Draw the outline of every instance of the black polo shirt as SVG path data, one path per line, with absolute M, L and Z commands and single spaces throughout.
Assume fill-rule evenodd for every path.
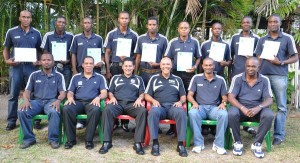
M 66 91 L 65 82 L 63 75 L 57 71 L 53 69 L 50 75 L 49 76 L 46 74 L 41 70 L 36 71 L 32 73 L 30 75 L 25 89 L 32 92 L 33 93 L 33 97 L 34 99 L 43 100 L 50 100 L 56 98 L 57 98 L 58 95 L 60 91 Z
M 115 97 L 118 101 L 130 101 L 134 102 L 139 96 L 139 95 L 144 93 L 145 89 L 144 83 L 141 77 L 138 76 L 133 74 L 133 75 L 128 78 L 123 74 L 118 74 L 120 75 L 114 75 L 111 81 L 110 80 L 109 90 Z
M 197 103 L 201 105 L 218 105 L 220 104 L 222 99 L 221 96 L 223 96 L 227 94 L 227 86 L 224 78 L 218 75 L 214 75 L 213 79 L 211 81 L 207 80 L 204 74 L 203 73 L 201 74 L 194 75 L 192 79 L 191 80 L 188 90 L 193 92 L 195 95 Z
M 239 102 L 240 103 L 246 107 L 249 108 L 255 107 L 259 105 L 267 98 L 268 98 L 272 97 L 272 94 L 271 87 L 269 79 L 265 76 L 263 75 L 258 73 L 258 78 L 253 87 L 249 86 L 246 80 L 245 73 L 241 73 L 233 77 L 232 82 L 230 88 L 228 92 L 229 93 L 233 94 Z
M 279 35 L 276 39 L 272 39 L 269 33 L 265 36 L 261 38 L 260 39 L 254 53 L 257 55 L 261 55 L 263 50 L 264 44 L 266 40 L 271 41 L 280 42 L 280 46 L 277 54 L 277 58 L 281 61 L 287 60 L 291 55 L 298 54 L 295 42 L 292 36 L 286 33 L 279 31 Z M 268 61 L 269 60 L 262 59 L 260 73 L 266 75 L 278 75 L 287 76 L 288 74 L 288 65 L 286 64 L 282 66 L 283 65 L 275 65 Z
M 162 103 L 172 103 L 177 102 L 179 101 L 181 96 L 185 96 L 186 94 L 183 83 L 181 78 L 172 74 L 170 75 L 168 79 L 164 78 L 162 75 L 163 74 L 156 74 L 151 77 L 147 86 L 145 93 L 149 94 L 151 96 L 159 102 Z
M 171 40 L 168 45 L 165 55 L 173 60 L 173 69 L 177 70 L 177 53 L 180 52 L 190 52 L 193 54 L 194 58 L 193 58 L 192 59 L 192 67 L 195 63 L 194 59 L 195 57 L 197 59 L 201 57 L 201 53 L 199 44 L 198 40 L 192 37 L 193 36 L 188 36 L 188 38 L 186 41 L 182 41 L 179 36 Z
M 211 39 L 206 41 L 202 43 L 201 47 L 202 59 L 203 60 L 207 57 L 209 56 L 210 52 L 211 44 L 213 40 L 212 41 L 212 37 Z M 218 43 L 221 43 L 226 44 L 225 50 L 224 53 L 224 58 L 223 60 L 227 61 L 232 60 L 231 58 L 231 54 L 229 46 L 229 44 L 224 41 L 220 38 L 219 37 Z M 224 67 L 219 64 L 221 63 L 214 61 L 215 69 L 213 70 L 219 74 L 224 74 Z
M 52 44 L 55 43 L 66 43 L 67 46 L 66 51 L 66 55 L 67 60 L 70 60 L 69 48 L 70 49 L 73 38 L 73 34 L 70 32 L 64 32 L 63 36 L 58 35 L 55 31 L 50 31 L 52 32 L 48 32 L 44 35 L 43 40 L 41 45 L 41 49 L 42 48 L 46 50 L 51 53 L 52 53 Z
M 20 26 L 16 26 L 16 27 L 11 28 L 7 31 L 4 43 L 4 46 L 8 48 L 14 47 L 10 55 L 10 59 L 14 57 L 14 48 L 36 48 L 37 52 L 41 50 L 40 46 L 41 44 L 41 40 L 42 40 L 40 32 L 36 29 L 32 27 L 30 27 L 29 31 L 26 33 Z
M 107 49 L 110 49 L 112 53 L 111 58 L 111 62 L 121 62 L 121 60 L 119 56 L 116 56 L 117 44 L 118 38 L 132 39 L 131 46 L 131 54 L 130 56 L 132 57 L 134 53 L 134 50 L 136 45 L 138 34 L 134 31 L 128 27 L 126 33 L 124 34 L 119 30 L 119 26 L 108 33 L 104 43 L 104 47 Z
M 84 59 L 87 55 L 87 49 L 90 48 L 101 48 L 101 53 L 103 57 L 103 40 L 101 36 L 94 33 L 93 32 L 90 38 L 85 37 L 84 33 L 82 33 L 74 36 L 73 40 L 71 45 L 70 52 L 76 55 L 77 65 L 77 67 L 80 67 L 82 64 Z
M 106 80 L 103 75 L 99 74 L 94 72 L 90 78 L 88 79 L 85 77 L 83 72 L 77 74 L 72 77 L 68 90 L 74 93 L 74 96 L 75 100 L 79 100 L 88 101 L 92 100 L 99 95 L 101 90 L 108 89 L 107 86 Z
M 139 54 L 140 54 L 142 58 L 142 56 L 143 44 L 153 44 L 157 45 L 156 58 L 156 63 L 160 63 L 160 61 L 165 53 L 166 49 L 168 45 L 168 41 L 166 37 L 158 33 L 157 34 L 155 38 L 153 40 L 150 38 L 148 33 L 146 33 L 142 35 L 138 37 L 138 38 L 134 52 L 134 53 Z M 140 66 L 143 67 L 141 68 L 152 69 L 148 62 L 145 62 L 141 61 Z
M 232 36 L 231 40 L 229 46 L 230 44 L 231 53 L 231 57 L 233 60 L 232 72 L 232 76 L 236 75 L 240 73 L 245 72 L 245 65 L 247 58 L 247 57 L 240 55 L 238 55 L 239 43 L 241 37 L 243 37 L 243 36 L 242 32 L 238 33 L 237 33 Z M 251 31 L 249 36 L 250 38 L 254 38 L 254 46 L 253 53 L 254 51 L 254 50 L 257 45 L 259 38 L 259 36 L 255 34 Z M 257 55 L 253 54 L 254 57 Z

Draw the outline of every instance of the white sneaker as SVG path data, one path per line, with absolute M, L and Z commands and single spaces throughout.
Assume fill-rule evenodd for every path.
M 201 146 L 197 146 L 193 147 L 192 152 L 197 153 L 199 153 L 205 148 L 204 145 L 199 145 Z
M 235 142 L 233 146 L 233 154 L 237 156 L 241 156 L 243 152 L 243 144 L 242 143 L 238 141 L 239 142 Z
M 223 155 L 227 154 L 227 151 L 222 147 L 218 147 L 217 145 L 213 144 L 212 150 L 217 152 L 218 154 Z
M 254 155 L 255 155 L 255 157 L 259 158 L 263 158 L 264 156 L 264 152 L 262 151 L 262 147 L 261 143 L 255 142 L 257 143 L 252 144 L 251 147 L 252 150 Z
M 76 128 L 79 129 L 83 129 L 84 127 L 84 125 L 78 122 L 77 121 Z

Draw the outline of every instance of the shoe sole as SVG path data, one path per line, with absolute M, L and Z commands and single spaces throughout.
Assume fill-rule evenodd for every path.
M 244 153 L 240 152 L 234 152 L 232 153 L 236 156 L 240 156 Z

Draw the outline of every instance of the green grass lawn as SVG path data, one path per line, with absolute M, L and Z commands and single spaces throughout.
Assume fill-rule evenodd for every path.
M 300 136 L 299 117 L 297 117 L 288 119 L 286 128 L 287 130 L 286 140 L 281 146 L 272 146 L 272 152 L 266 154 L 265 159 L 259 159 L 254 157 L 250 149 L 253 137 L 241 131 L 244 143 L 244 155 L 239 157 L 232 154 L 232 151 L 228 151 L 228 155 L 219 155 L 211 150 L 213 140 L 213 136 L 211 135 L 205 137 L 205 150 L 199 154 L 192 153 L 191 148 L 188 149 L 189 155 L 187 158 L 180 157 L 176 151 L 177 139 L 173 136 L 167 136 L 165 134 L 169 126 L 163 126 L 163 134 L 160 134 L 159 138 L 161 147 L 161 155 L 157 157 L 151 156 L 151 146 L 145 148 L 146 154 L 142 156 L 136 155 L 132 148 L 133 140 L 133 133 L 125 133 L 121 128 L 114 132 L 113 137 L 113 147 L 107 154 L 103 155 L 99 154 L 98 151 L 101 146 L 97 134 L 94 139 L 95 147 L 93 150 L 86 150 L 84 146 L 84 130 L 77 130 L 77 142 L 79 143 L 70 150 L 65 150 L 62 145 L 59 149 L 53 150 L 47 142 L 47 122 L 43 121 L 44 128 L 41 130 L 34 130 L 34 132 L 37 136 L 37 144 L 27 149 L 19 149 L 18 138 L 19 132 L 19 128 L 9 132 L 4 130 L 6 123 L 5 119 L 0 119 L 0 162 L 64 162 L 300 162 Z M 130 122 L 132 128 L 133 122 Z M 262 144 L 265 148 L 265 143 Z

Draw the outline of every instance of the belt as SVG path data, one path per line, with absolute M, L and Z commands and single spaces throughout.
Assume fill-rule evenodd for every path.
M 159 69 L 150 69 L 140 68 L 140 71 L 143 72 L 150 73 L 151 74 L 156 73 L 162 71 Z
M 122 66 L 122 62 L 112 62 L 110 66 Z
M 32 62 L 21 62 L 24 64 L 32 64 Z

